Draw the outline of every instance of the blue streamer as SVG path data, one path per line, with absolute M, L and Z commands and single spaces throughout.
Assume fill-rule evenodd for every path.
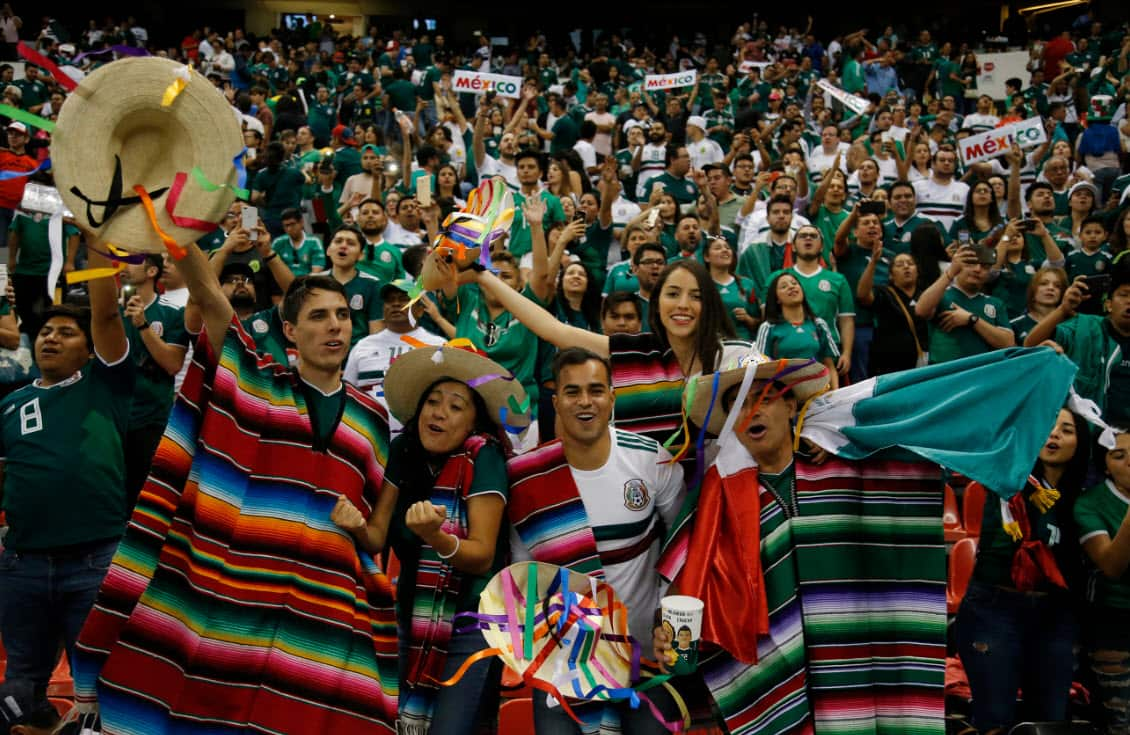
M 248 150 L 245 145 L 233 159 L 233 164 L 237 171 L 237 184 L 239 189 L 246 189 L 247 177 L 247 171 L 243 161 L 244 156 Z
M 693 487 L 699 484 L 705 475 L 705 455 L 704 448 L 707 431 L 706 427 L 710 424 L 711 415 L 716 404 L 720 382 L 721 373 L 715 372 L 713 377 L 710 401 L 696 441 L 696 468 L 692 483 L 687 487 Z
M 44 170 L 51 168 L 51 159 L 49 158 L 41 162 L 39 166 L 34 169 L 27 171 L 4 171 L 0 172 L 0 181 L 9 180 L 19 178 L 27 177 Z

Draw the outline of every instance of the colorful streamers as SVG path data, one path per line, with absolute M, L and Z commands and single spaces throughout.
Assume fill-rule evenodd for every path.
M 176 216 L 175 211 L 187 179 L 187 175 L 181 171 L 174 175 L 173 185 L 169 190 L 169 194 L 165 202 L 165 209 L 171 220 L 178 226 L 205 232 L 210 232 L 215 229 L 216 223 L 209 222 L 190 217 Z
M 55 64 L 51 60 L 28 46 L 22 42 L 18 42 L 17 47 L 19 55 L 31 63 L 48 71 L 55 80 L 68 91 L 74 91 L 78 85 L 76 81 L 65 73 Z
M 172 105 L 176 99 L 191 81 L 191 67 L 187 65 L 174 69 L 174 79 L 164 91 L 161 104 L 162 107 L 168 107 Z
M 15 120 L 21 121 L 30 126 L 49 132 L 53 132 L 56 124 L 52 121 L 21 109 L 4 104 L 0 104 L 0 114 Z
M 115 276 L 125 268 L 125 264 L 118 262 L 112 267 L 104 267 L 80 270 L 66 274 L 66 283 L 71 284 L 93 280 L 102 278 Z
M 115 45 L 105 49 L 84 52 L 76 56 L 72 61 L 76 66 L 83 59 L 89 56 L 94 56 L 103 55 L 109 53 L 115 53 L 122 56 L 146 56 L 150 55 L 147 50 L 130 46 L 122 45 Z
M 484 181 L 469 195 L 466 207 L 461 211 L 453 212 L 446 218 L 436 243 L 436 247 L 446 247 L 455 251 L 457 263 L 463 261 L 467 248 L 480 248 L 480 261 L 486 267 L 490 267 L 489 251 L 491 244 L 509 232 L 514 216 L 513 196 L 502 177 L 494 177 Z
M 139 197 L 151 225 L 156 234 L 160 237 L 169 253 L 176 261 L 184 258 L 187 253 L 175 240 L 162 230 L 156 216 L 156 212 L 151 197 L 143 186 L 135 185 L 133 189 Z
M 0 171 L 0 181 L 28 177 L 41 171 L 47 170 L 51 168 L 51 159 L 49 158 L 41 162 L 36 168 L 26 171 Z
M 236 197 L 242 199 L 249 199 L 249 194 L 248 190 L 239 186 L 235 186 L 227 184 L 216 184 L 210 181 L 199 167 L 194 167 L 190 172 L 199 187 L 209 193 L 217 191 L 224 188 L 228 188 L 235 193 Z

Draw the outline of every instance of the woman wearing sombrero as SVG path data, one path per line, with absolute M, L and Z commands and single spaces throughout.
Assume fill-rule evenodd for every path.
M 770 360 L 753 350 L 688 383 L 683 402 L 690 419 L 718 438 L 716 457 L 691 493 L 665 544 L 658 571 L 671 582 L 670 594 L 690 595 L 705 601 L 698 668 L 729 733 L 867 733 L 942 732 L 945 641 L 945 549 L 942 531 L 942 465 L 998 488 L 1026 476 L 1067 392 L 1074 367 L 1049 350 L 1004 351 L 868 380 L 827 394 L 828 368 L 812 360 Z M 663 662 L 674 642 L 661 626 L 654 631 L 656 657 Z M 1049 392 L 1018 385 L 1020 375 L 1036 376 Z M 801 436 L 812 441 L 811 452 L 799 451 Z
M 477 610 L 479 594 L 493 575 L 505 565 L 506 545 L 497 543 L 508 494 L 505 440 L 499 425 L 522 427 L 529 423 L 525 391 L 509 372 L 475 350 L 449 345 L 413 350 L 394 360 L 385 377 L 385 394 L 391 411 L 405 426 L 404 432 L 392 441 L 383 490 L 373 513 L 367 518 L 344 496 L 332 512 L 333 523 L 350 532 L 365 551 L 375 554 L 390 546 L 402 563 L 396 592 L 400 648 L 400 721 L 403 733 L 457 735 L 490 729 L 498 711 L 499 672 L 496 666 L 475 666 L 454 685 L 441 687 L 470 655 L 486 646 L 479 631 L 454 633 L 452 620 L 459 613 Z

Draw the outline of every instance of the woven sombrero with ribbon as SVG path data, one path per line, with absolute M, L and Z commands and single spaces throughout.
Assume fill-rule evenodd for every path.
M 471 656 L 445 685 L 454 684 L 473 663 L 496 655 L 527 684 L 553 696 L 573 719 L 577 719 L 567 700 L 627 701 L 634 707 L 649 706 L 657 719 L 673 731 L 690 722 L 683 701 L 675 696 L 685 720 L 670 723 L 642 692 L 665 683 L 668 675 L 653 676 L 641 667 L 640 646 L 629 636 L 627 609 L 607 582 L 559 566 L 537 562 L 519 562 L 496 573 L 480 596 L 479 613 L 464 613 L 460 617 L 475 620 L 490 647 Z

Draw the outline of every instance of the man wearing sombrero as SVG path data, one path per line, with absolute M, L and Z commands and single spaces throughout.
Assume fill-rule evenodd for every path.
M 829 379 L 825 366 L 810 360 L 770 361 L 752 350 L 722 365 L 716 373 L 688 381 L 683 403 L 691 420 L 717 437 L 716 456 L 694 487 L 666 542 L 658 569 L 671 582 L 670 591 L 705 601 L 698 669 L 730 733 L 941 733 L 944 728 L 943 690 L 946 618 L 941 465 L 999 488 L 1027 475 L 1048 427 L 1066 398 L 1074 367 L 1051 350 L 1012 350 L 876 378 L 824 395 Z M 656 655 L 661 661 L 673 643 L 661 626 L 654 631 Z

